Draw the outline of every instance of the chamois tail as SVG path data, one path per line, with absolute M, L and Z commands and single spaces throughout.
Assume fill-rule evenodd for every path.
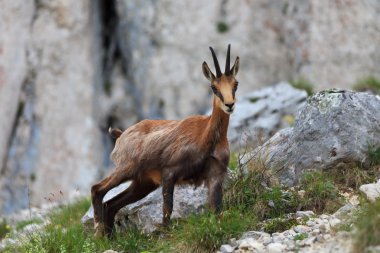
M 123 132 L 119 129 L 117 128 L 113 129 L 110 127 L 108 131 L 112 138 L 117 139 L 118 139 Z

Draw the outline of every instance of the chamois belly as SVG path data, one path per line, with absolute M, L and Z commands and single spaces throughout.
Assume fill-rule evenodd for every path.
M 149 180 L 153 182 L 157 185 L 161 185 L 162 179 L 162 170 L 173 170 L 172 172 L 176 174 L 177 179 L 176 180 L 176 184 L 188 184 L 201 185 L 206 178 L 207 168 L 207 161 L 203 161 L 200 163 L 186 163 L 181 166 L 175 167 L 170 167 L 158 169 L 153 169 L 139 170 L 140 174 L 139 178 L 143 180 Z

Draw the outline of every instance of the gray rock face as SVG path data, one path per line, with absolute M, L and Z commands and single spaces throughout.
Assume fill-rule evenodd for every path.
M 306 103 L 307 95 L 305 91 L 293 88 L 289 83 L 281 82 L 281 83 L 254 91 L 246 94 L 238 98 L 235 112 L 231 115 L 228 133 L 228 138 L 232 147 L 236 149 L 240 146 L 245 146 L 247 141 L 251 146 L 258 146 L 269 138 L 275 133 L 282 128 L 289 127 L 294 119 L 297 113 Z
M 16 49 L 19 53 L 16 58 L 8 61 L 19 65 L 15 71 L 10 69 L 5 74 L 6 82 L 0 94 L 14 101 L 9 109 L 9 115 L 0 114 L 0 124 L 12 122 L 12 116 L 16 122 L 6 160 L 0 182 L 0 212 L 10 213 L 18 208 L 27 208 L 28 204 L 37 205 L 51 201 L 58 201 L 76 191 L 88 191 L 88 187 L 97 177 L 102 161 L 101 135 L 94 115 L 95 91 L 97 60 L 92 56 L 97 47 L 92 38 L 95 34 L 95 24 L 91 23 L 91 8 L 90 1 L 58 1 L 40 1 L 37 7 L 32 3 L 12 2 L 13 9 L 7 10 L 8 14 L 15 13 L 16 25 L 8 24 L 13 30 L 7 35 L 14 39 L 8 41 L 14 45 L 6 45 L 5 51 Z M 16 119 L 13 107 L 20 108 Z M 23 84 L 22 96 L 19 96 L 21 84 Z M 23 17 L 22 22 L 18 22 L 19 16 Z M 24 11 L 24 5 L 30 12 Z M 8 101 L 1 99 L 1 103 Z M 7 93 L 6 89 L 13 91 Z M 1 147 L 7 146 L 0 143 Z
M 296 183 L 300 174 L 309 169 L 322 170 L 337 167 L 344 167 L 359 164 L 368 165 L 368 149 L 370 144 L 376 147 L 380 146 L 380 97 L 364 93 L 357 93 L 335 89 L 319 92 L 308 99 L 308 103 L 299 113 L 294 128 L 283 129 L 251 154 L 262 160 L 267 167 L 276 172 L 282 182 L 288 185 L 292 185 Z
M 128 230 L 128 227 L 135 226 L 147 233 L 150 233 L 156 230 L 156 226 L 162 222 L 162 188 L 160 187 L 141 200 L 136 202 L 121 209 L 115 217 L 115 224 L 118 224 L 120 230 Z M 186 185 L 188 186 L 176 186 L 174 192 L 174 201 L 172 218 L 180 218 L 185 217 L 191 214 L 198 213 L 203 210 L 207 200 L 207 189 L 203 187 L 194 188 L 194 186 Z M 130 182 L 127 182 L 116 187 L 108 192 L 103 201 L 106 201 L 118 195 L 119 193 L 128 188 Z M 93 209 L 92 206 L 82 218 L 82 223 L 87 227 L 91 228 L 93 225 Z
M 29 24 L 32 21 L 34 5 L 31 1 L 27 2 L 20 0 L 14 1 L 1 1 L 0 20 L 0 51 L 0 141 L 0 170 L 1 178 L 4 178 L 5 168 L 3 168 L 5 158 L 8 152 L 9 142 L 14 131 L 15 119 L 18 112 L 22 106 L 19 101 L 23 84 L 28 78 L 28 74 L 27 58 L 30 36 Z M 0 178 L 0 213 L 4 202 L 10 199 L 4 200 L 6 194 L 2 188 L 2 181 Z M 16 179 L 12 182 L 17 184 Z M 10 18 L 14 14 L 14 19 Z

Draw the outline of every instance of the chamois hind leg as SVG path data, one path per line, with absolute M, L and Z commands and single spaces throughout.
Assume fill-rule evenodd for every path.
M 222 207 L 223 189 L 223 184 L 225 176 L 227 172 L 227 168 L 219 161 L 215 159 L 211 159 L 209 165 L 209 170 L 207 174 L 208 199 L 209 206 L 211 210 L 217 213 L 221 211 Z
M 131 177 L 128 173 L 127 167 L 117 167 L 112 173 L 112 174 L 107 177 L 99 182 L 95 184 L 91 187 L 92 203 L 94 210 L 94 222 L 97 235 L 102 235 L 104 231 L 103 219 L 102 211 L 103 213 L 102 206 L 103 198 L 108 191 L 118 185 L 126 181 L 131 179 Z
M 135 202 L 143 198 L 153 191 L 158 187 L 154 182 L 148 179 L 141 181 L 135 179 L 128 188 L 114 198 L 104 203 L 104 211 L 103 215 L 105 228 L 105 234 L 110 237 L 114 226 L 114 219 L 117 212 L 123 207 L 127 205 Z

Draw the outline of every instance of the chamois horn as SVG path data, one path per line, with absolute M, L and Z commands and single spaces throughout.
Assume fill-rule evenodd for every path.
M 222 76 L 222 75 L 218 61 L 218 60 L 214 51 L 212 47 L 210 47 L 210 48 L 212 55 L 215 67 L 216 73 L 216 77 L 219 78 Z
M 225 67 L 225 73 L 223 73 L 227 76 L 230 75 L 230 45 L 229 43 L 227 51 L 227 55 Z

